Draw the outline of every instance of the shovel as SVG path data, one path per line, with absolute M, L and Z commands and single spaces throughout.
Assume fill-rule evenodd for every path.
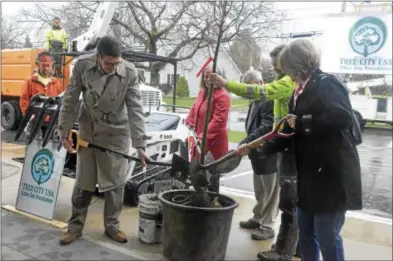
M 217 160 L 205 165 L 201 165 L 198 160 L 194 159 L 190 165 L 190 173 L 193 173 L 192 178 L 195 184 L 201 186 L 205 186 L 208 182 L 206 175 L 204 174 L 204 170 L 208 170 L 214 174 L 212 175 L 217 175 L 221 174 L 228 173 L 236 169 L 239 165 L 241 161 L 242 156 L 239 155 L 236 150 L 230 150 L 226 155 L 222 157 Z M 280 131 L 281 127 L 286 120 L 286 118 L 282 118 L 278 123 L 274 130 L 258 138 L 251 142 L 246 145 L 249 149 L 254 149 L 258 147 L 262 143 L 265 141 L 268 141 L 278 137 L 287 138 L 291 137 L 296 133 L 281 133 Z
M 173 177 L 174 177 L 180 181 L 184 182 L 188 179 L 189 167 L 189 162 L 177 154 L 173 154 L 172 162 L 164 162 L 149 160 L 146 163 L 150 165 L 161 166 L 171 167 L 171 172 Z M 124 158 L 130 160 L 141 163 L 141 159 L 137 157 L 131 156 L 124 153 L 119 152 L 85 141 L 81 139 L 79 135 L 79 131 L 75 130 L 71 130 L 69 136 L 69 140 L 71 140 L 73 134 L 76 135 L 76 142 L 75 149 L 72 153 L 77 153 L 80 147 L 97 149 L 101 151 L 114 154 Z

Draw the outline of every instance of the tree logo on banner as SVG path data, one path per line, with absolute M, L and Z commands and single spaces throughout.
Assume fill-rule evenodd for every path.
M 387 37 L 387 28 L 385 23 L 380 19 L 372 16 L 368 16 L 360 19 L 352 26 L 349 32 L 349 40 L 351 47 L 353 51 L 366 57 L 379 51 L 384 45 L 386 41 Z
M 54 157 L 52 153 L 52 152 L 47 149 L 42 149 L 37 152 L 33 158 L 31 166 L 31 172 L 33 179 L 38 183 L 36 184 L 40 185 L 48 181 L 52 175 L 54 170 Z

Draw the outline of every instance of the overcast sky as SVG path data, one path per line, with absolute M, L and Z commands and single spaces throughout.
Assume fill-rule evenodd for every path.
M 322 15 L 329 13 L 333 13 L 340 12 L 341 8 L 342 2 L 276 2 L 276 6 L 278 10 L 286 14 L 288 20 L 283 24 L 282 29 L 283 33 L 288 33 L 316 31 L 322 30 L 323 23 L 323 19 Z M 2 2 L 2 14 L 6 16 L 15 16 L 21 8 L 28 8 L 33 6 L 35 2 L 22 2 L 8 1 L 6 2 Z M 59 7 L 67 2 L 49 2 L 39 1 L 48 6 L 55 7 Z M 30 35 L 32 41 L 34 42 L 37 36 L 33 35 Z M 352 6 L 349 2 L 347 6 L 349 12 Z
M 310 9 L 314 12 L 307 12 L 308 14 L 313 13 L 313 15 L 318 14 L 329 12 L 336 10 L 340 10 L 341 2 L 276 2 L 277 6 L 279 10 L 288 10 L 288 14 L 300 14 L 306 10 L 310 11 Z M 30 7 L 34 5 L 34 2 L 26 2 L 6 1 L 2 1 L 2 11 L 3 15 L 11 16 L 16 14 L 23 7 Z M 46 5 L 55 7 L 60 6 L 67 2 L 52 2 L 36 1 L 38 2 L 42 2 Z

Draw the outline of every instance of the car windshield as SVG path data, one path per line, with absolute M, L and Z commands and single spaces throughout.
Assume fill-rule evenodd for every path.
M 171 130 L 175 130 L 177 127 L 180 117 L 176 115 L 165 114 L 157 113 L 151 113 L 150 115 L 146 117 L 145 125 L 146 129 L 146 132 L 153 132 Z

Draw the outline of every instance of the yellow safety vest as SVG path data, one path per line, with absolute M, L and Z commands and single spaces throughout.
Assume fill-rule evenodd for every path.
M 45 48 L 48 49 L 50 48 L 50 40 L 55 40 L 59 41 L 63 43 L 63 49 L 66 49 L 67 47 L 67 36 L 66 32 L 63 29 L 57 30 L 50 29 L 46 34 L 46 37 Z

